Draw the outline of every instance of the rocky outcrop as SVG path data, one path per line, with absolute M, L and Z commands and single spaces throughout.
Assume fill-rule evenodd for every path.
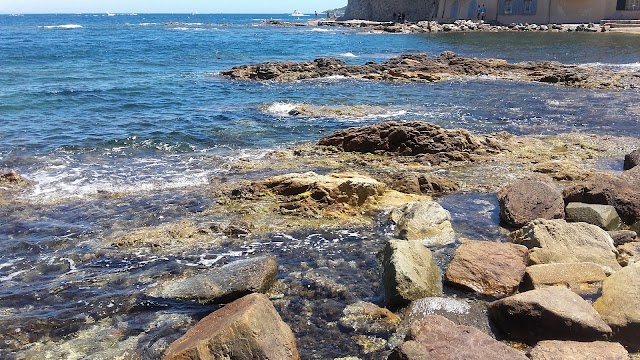
M 450 52 L 445 52 L 436 57 L 432 57 L 422 54 L 403 55 L 379 64 L 369 63 L 362 65 L 349 65 L 338 59 L 319 58 L 309 62 L 270 62 L 253 65 L 236 66 L 219 74 L 232 79 L 287 82 L 336 76 L 340 76 L 348 78 L 381 81 L 412 82 L 433 82 L 482 76 L 513 80 L 537 82 L 584 88 L 640 88 L 640 81 L 635 74 L 585 66 L 565 65 L 553 62 L 534 62 L 510 63 L 500 59 L 481 59 L 460 57 Z
M 589 303 L 570 290 L 562 287 L 551 287 L 547 288 L 529 291 L 496 301 L 489 305 L 489 313 L 496 324 L 508 338 L 528 342 L 536 342 L 540 340 L 567 340 L 586 341 L 605 340 L 612 333 L 611 329 Z
M 546 340 L 538 343 L 532 350 L 529 355 L 531 360 L 601 360 L 628 360 L 629 356 L 628 352 L 621 344 L 601 341 L 589 342 L 566 341 Z
M 607 276 L 600 265 L 592 263 L 557 263 L 555 264 L 545 264 L 535 265 L 527 267 L 522 283 L 521 289 L 525 291 L 553 286 L 562 286 L 566 287 L 580 295 L 588 295 L 592 296 L 598 294 L 600 291 L 603 281 Z
M 602 296 L 594 303 L 594 307 L 602 317 L 602 318 L 613 330 L 613 339 L 618 342 L 635 351 L 640 351 L 640 339 L 638 335 L 640 332 L 640 265 L 634 265 L 625 268 L 612 275 L 604 281 L 603 285 Z
M 342 329 L 348 332 L 352 332 L 361 333 L 369 335 L 376 335 L 387 336 L 394 332 L 400 323 L 400 318 L 390 311 L 379 307 L 374 304 L 361 301 L 347 306 L 343 311 L 343 315 L 338 322 L 338 326 Z
M 521 180 L 504 187 L 498 194 L 498 198 L 500 206 L 500 215 L 502 220 L 506 225 L 514 227 L 522 227 L 527 223 L 536 219 L 563 219 L 565 214 L 564 205 L 562 194 L 551 185 L 542 181 L 532 180 Z
M 525 246 L 511 244 L 481 241 L 465 241 L 456 251 L 454 257 L 445 274 L 445 279 L 448 283 L 468 289 L 481 294 L 499 297 L 511 295 L 517 290 L 524 274 L 528 259 L 528 250 Z
M 624 166 L 624 170 L 629 170 L 639 165 L 640 165 L 640 149 L 637 149 L 632 152 L 626 155 L 625 156 L 624 163 L 623 168 Z
M 202 303 L 227 303 L 254 292 L 266 293 L 276 281 L 277 275 L 277 265 L 275 257 L 268 257 L 264 256 L 250 259 L 237 261 L 210 271 L 192 277 L 171 282 L 166 285 L 152 291 L 149 295 L 162 298 L 170 298 L 188 300 L 195 300 Z
M 640 263 L 640 242 L 629 242 L 631 243 L 626 243 L 617 247 L 618 253 L 619 251 L 618 257 L 618 261 L 621 266 L 628 266 L 635 263 Z
M 405 305 L 414 300 L 426 297 L 442 295 L 442 279 L 440 270 L 434 261 L 431 251 L 419 242 L 398 240 L 392 240 L 387 243 L 382 254 L 382 277 L 386 303 L 390 305 Z
M 190 329 L 182 337 L 171 344 L 163 356 L 163 360 L 192 359 L 196 360 L 215 359 L 290 359 L 297 360 L 299 357 L 294 336 L 288 325 L 284 323 L 268 298 L 262 294 L 251 294 L 233 302 L 207 316 Z
M 405 20 L 415 22 L 422 20 L 429 20 L 435 16 L 438 7 L 436 2 L 424 1 L 413 1 L 409 0 L 391 1 L 387 0 L 383 1 L 377 0 L 349 0 L 344 15 L 344 19 L 353 19 L 379 21 L 396 21 L 394 14 L 398 15 L 402 14 L 406 15 Z
M 413 172 L 399 172 L 401 173 L 383 174 L 375 177 L 380 181 L 385 183 L 389 188 L 403 193 L 412 194 L 436 194 L 452 192 L 459 190 L 460 186 L 456 181 L 438 176 L 426 174 L 420 174 Z
M 621 268 L 616 259 L 616 251 L 611 238 L 607 232 L 594 225 L 583 223 L 568 223 L 563 220 L 547 220 L 537 219 L 512 234 L 515 243 L 524 245 L 530 249 L 530 264 L 568 263 L 579 262 L 592 262 L 600 265 L 608 274 Z
M 454 236 L 454 232 L 451 223 L 451 218 L 450 213 L 435 202 L 430 201 L 424 202 L 409 203 L 393 210 L 390 216 L 390 220 L 396 225 L 396 233 L 399 238 L 407 240 L 419 240 L 426 246 L 440 246 L 449 244 L 455 241 Z
M 454 359 L 500 359 L 509 360 L 514 359 L 523 360 L 528 359 L 524 354 L 500 342 L 472 327 L 466 326 L 459 326 L 444 317 L 436 315 L 429 315 L 418 321 L 414 322 L 411 326 L 407 341 L 395 348 L 388 358 L 390 360 Z
M 622 226 L 622 222 L 615 209 L 613 206 L 607 205 L 576 203 L 571 202 L 566 207 L 566 220 L 570 222 L 584 222 L 595 225 L 609 231 L 619 230 Z
M 0 187 L 11 187 L 24 186 L 32 184 L 32 182 L 23 177 L 21 174 L 14 170 L 9 171 L 4 173 L 0 173 Z

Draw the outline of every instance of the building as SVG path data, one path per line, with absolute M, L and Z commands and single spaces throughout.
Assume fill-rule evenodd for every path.
M 459 19 L 477 19 L 478 8 L 484 5 L 486 10 L 485 21 L 503 24 L 518 23 L 540 24 L 561 23 L 599 23 L 602 19 L 619 20 L 640 19 L 640 0 L 439 0 L 437 19 L 442 22 L 449 22 Z

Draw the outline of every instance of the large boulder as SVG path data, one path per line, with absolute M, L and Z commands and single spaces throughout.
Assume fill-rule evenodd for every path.
M 207 316 L 190 329 L 180 338 L 171 344 L 163 356 L 164 360 L 192 359 L 196 360 L 215 359 L 237 359 L 241 360 L 262 359 L 299 359 L 295 338 L 289 326 L 284 323 L 268 298 L 262 294 L 250 294 L 229 304 Z
M 420 240 L 425 246 L 438 246 L 445 245 L 455 242 L 454 231 L 452 227 L 450 213 L 437 203 L 432 201 L 422 201 L 420 202 L 411 202 L 393 210 L 390 216 L 390 220 L 396 225 L 396 234 L 399 238 L 407 240 Z
M 202 303 L 228 303 L 251 293 L 257 292 L 264 293 L 270 289 L 277 279 L 277 267 L 276 258 L 271 256 L 264 256 L 237 261 L 192 277 L 174 281 L 149 292 L 151 296 L 162 298 L 170 298 L 186 300 L 195 300 Z
M 610 205 L 614 207 L 624 223 L 630 225 L 640 221 L 640 177 L 632 169 L 619 176 L 608 174 L 602 174 L 587 181 L 568 187 L 563 191 L 565 203 L 578 202 L 596 204 Z
M 414 300 L 426 297 L 442 295 L 442 279 L 440 270 L 434 261 L 431 251 L 419 242 L 392 240 L 387 243 L 382 254 L 382 276 L 386 302 L 390 305 L 405 305 Z
M 618 270 L 620 266 L 616 259 L 616 250 L 608 233 L 597 226 L 584 223 L 568 223 L 563 220 L 547 220 L 537 219 L 512 234 L 515 243 L 524 245 L 530 249 L 530 264 L 566 263 L 579 262 L 591 262 L 601 265 L 606 272 L 610 273 Z
M 528 359 L 524 354 L 494 339 L 475 328 L 468 326 L 459 326 L 444 317 L 436 315 L 430 315 L 412 324 L 406 341 L 394 349 L 388 358 L 390 360 L 463 359 L 510 359 Z
M 343 311 L 343 315 L 338 322 L 338 326 L 342 329 L 351 332 L 361 333 L 369 335 L 380 335 L 384 336 L 393 333 L 400 324 L 400 318 L 392 312 L 384 308 L 380 308 L 374 304 L 360 301 L 356 303 L 348 305 Z
M 588 204 L 582 203 L 569 203 L 566 207 L 566 220 L 570 222 L 585 222 L 599 227 L 609 231 L 619 230 L 622 226 L 622 222 L 614 207 L 609 205 Z
M 570 290 L 563 287 L 556 286 L 529 291 L 496 301 L 489 305 L 489 313 L 496 324 L 505 335 L 510 339 L 523 341 L 529 343 L 544 340 L 568 340 L 585 341 L 606 340 L 611 333 L 611 329 L 589 303 Z
M 613 330 L 613 339 L 621 343 L 627 347 L 636 351 L 640 350 L 640 265 L 634 264 L 633 266 L 629 266 L 615 273 L 605 280 L 603 284 L 602 296 L 594 303 L 594 307 L 600 314 L 604 320 Z
M 635 150 L 629 154 L 625 155 L 624 164 L 624 170 L 629 170 L 639 165 L 640 165 L 640 149 Z
M 492 329 L 487 312 L 487 305 L 486 301 L 475 299 L 469 299 L 443 296 L 441 297 L 432 297 L 415 300 L 409 305 L 404 313 L 403 324 L 399 330 L 405 330 L 409 325 L 430 315 L 440 315 L 460 325 L 464 325 L 473 327 L 487 334 L 492 334 Z
M 500 208 L 500 215 L 503 222 L 507 225 L 513 227 L 522 227 L 527 223 L 538 218 L 547 219 L 563 219 L 565 214 L 564 207 L 564 202 L 561 193 L 548 183 L 536 180 L 520 180 L 505 187 L 498 192 L 498 197 Z
M 621 344 L 601 341 L 589 342 L 563 341 L 550 340 L 546 340 L 538 343 L 531 351 L 529 355 L 531 360 L 628 360 L 629 356 L 628 352 Z
M 594 295 L 599 294 L 603 281 L 607 276 L 600 265 L 593 263 L 555 263 L 553 264 L 540 264 L 527 267 L 521 286 L 521 289 L 525 291 L 553 286 L 564 286 L 581 295 Z
M 465 241 L 456 251 L 454 257 L 445 274 L 445 280 L 450 283 L 485 295 L 500 297 L 511 295 L 517 290 L 524 274 L 528 261 L 528 250 L 525 246 L 506 243 L 479 241 Z

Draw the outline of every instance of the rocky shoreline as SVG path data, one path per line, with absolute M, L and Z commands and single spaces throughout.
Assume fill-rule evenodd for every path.
M 349 65 L 339 59 L 322 58 L 307 62 L 274 62 L 237 66 L 220 73 L 223 77 L 242 80 L 272 81 L 287 82 L 340 76 L 345 78 L 375 81 L 411 82 L 433 82 L 484 77 L 508 80 L 535 82 L 581 88 L 604 89 L 630 89 L 640 88 L 640 72 L 626 71 L 616 71 L 587 66 L 567 65 L 554 62 L 532 62 L 512 63 L 499 59 L 482 59 L 461 57 L 451 52 L 445 52 L 433 58 L 423 54 L 402 55 L 382 63 L 369 63 L 362 65 Z

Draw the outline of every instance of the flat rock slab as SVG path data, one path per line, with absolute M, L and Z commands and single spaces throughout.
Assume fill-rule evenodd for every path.
M 629 360 L 629 354 L 625 348 L 619 343 L 605 342 L 603 341 L 589 342 L 561 341 L 549 340 L 539 342 L 529 354 L 531 360 Z
M 615 273 L 605 280 L 603 284 L 602 296 L 594 303 L 594 307 L 600 314 L 604 320 L 613 330 L 613 335 L 612 339 L 635 351 L 640 351 L 640 265 L 635 264 L 622 269 Z
M 445 274 L 445 280 L 449 283 L 486 295 L 501 297 L 513 294 L 518 288 L 524 274 L 528 261 L 528 250 L 525 246 L 512 244 L 481 241 L 466 241 L 456 249 L 454 257 Z
M 510 339 L 531 343 L 543 340 L 565 340 L 588 341 L 605 340 L 613 332 L 590 304 L 572 291 L 563 287 L 551 287 L 526 292 L 493 302 L 489 306 L 489 313 L 496 324 L 505 335 Z
M 625 155 L 624 164 L 624 170 L 629 170 L 639 165 L 640 165 L 640 149 L 635 150 L 629 154 Z
M 491 336 L 493 334 L 487 311 L 487 302 L 482 300 L 445 297 L 430 297 L 413 301 L 404 313 L 403 322 L 403 328 L 430 315 L 440 315 L 460 325 L 464 325 L 473 327 Z
M 421 360 L 432 359 L 436 360 L 455 359 L 519 359 L 523 360 L 528 359 L 524 354 L 494 339 L 475 328 L 467 326 L 459 326 L 444 317 L 436 315 L 430 315 L 412 324 L 407 341 L 395 348 L 388 358 L 390 360 Z
M 284 323 L 268 298 L 262 294 L 250 294 L 233 302 L 210 314 L 188 330 L 186 334 L 171 344 L 163 356 L 163 360 L 173 360 L 192 359 L 197 360 L 220 359 L 237 359 L 241 360 L 262 359 L 299 359 L 295 338 L 289 326 Z
M 454 231 L 451 222 L 451 217 L 450 213 L 437 203 L 432 201 L 424 201 L 420 202 L 411 202 L 393 210 L 390 215 L 390 219 L 396 226 L 396 234 L 399 238 L 407 240 L 420 240 L 425 246 L 440 246 L 449 244 L 455 242 Z
M 570 222 L 585 222 L 599 227 L 609 231 L 619 230 L 622 226 L 622 222 L 614 207 L 610 205 L 589 204 L 581 203 L 569 203 L 566 207 L 566 220 Z
M 264 293 L 270 289 L 277 279 L 277 265 L 276 258 L 263 256 L 250 259 L 237 261 L 192 277 L 171 282 L 161 288 L 152 290 L 149 295 L 162 298 L 171 298 L 185 300 L 195 300 L 202 303 L 228 303 L 251 293 L 258 292 Z
M 442 295 L 442 278 L 440 270 L 434 261 L 431 251 L 419 242 L 399 240 L 392 240 L 387 243 L 382 254 L 382 275 L 386 304 L 391 305 L 405 305 L 414 300 L 426 297 Z
M 512 234 L 515 243 L 524 245 L 530 249 L 530 264 L 566 263 L 579 262 L 591 262 L 601 265 L 606 272 L 611 273 L 621 268 L 616 259 L 616 250 L 608 233 L 597 226 L 584 223 L 568 223 L 563 220 L 547 220 L 537 219 Z
M 460 57 L 451 52 L 444 52 L 435 58 L 424 54 L 408 54 L 393 58 L 383 63 L 369 63 L 362 65 L 347 65 L 344 61 L 330 58 L 321 58 L 306 62 L 271 62 L 238 66 L 220 73 L 224 77 L 233 79 L 287 82 L 336 76 L 340 76 L 348 78 L 381 81 L 412 82 L 433 82 L 484 76 L 513 80 L 538 82 L 584 88 L 640 88 L 640 82 L 633 73 L 621 72 L 586 66 L 565 65 L 554 62 L 533 62 L 511 63 L 501 59 L 481 59 Z
M 607 276 L 600 265 L 593 263 L 557 263 L 553 264 L 545 264 L 535 265 L 527 267 L 521 287 L 525 291 L 553 286 L 564 286 L 581 295 L 594 295 L 599 293 L 602 285 L 603 281 Z
M 520 180 L 509 185 L 499 191 L 498 196 L 501 220 L 507 225 L 511 227 L 521 227 L 529 222 L 539 218 L 544 219 L 563 219 L 565 215 L 565 204 L 561 193 L 551 185 L 545 182 L 534 180 Z
M 348 305 L 343 311 L 343 315 L 337 324 L 340 328 L 349 332 L 353 332 L 370 335 L 374 335 L 387 336 L 394 332 L 400 323 L 400 318 L 392 312 L 384 308 L 381 308 L 374 304 L 360 301 L 356 303 Z

